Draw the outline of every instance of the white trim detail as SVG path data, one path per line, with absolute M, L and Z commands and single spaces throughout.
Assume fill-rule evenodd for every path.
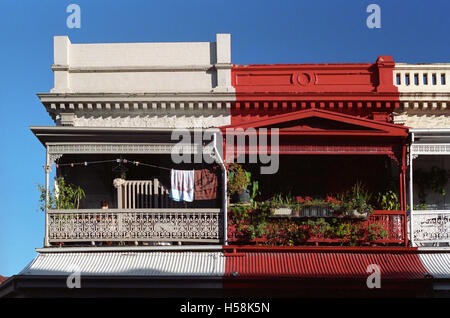
M 431 143 L 425 144 L 413 143 L 410 147 L 410 151 L 411 155 L 450 155 L 450 144 L 443 144 Z
M 47 143 L 49 154 L 57 155 L 68 154 L 142 154 L 170 154 L 173 148 L 177 144 L 167 143 Z M 183 147 L 184 153 L 196 154 L 200 145 L 194 144 L 192 145 L 177 145 L 177 147 Z

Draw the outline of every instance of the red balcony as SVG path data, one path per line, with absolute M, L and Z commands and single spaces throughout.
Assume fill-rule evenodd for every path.
M 251 217 L 253 211 L 249 210 L 248 216 L 239 220 L 233 219 L 231 212 L 228 224 L 228 243 L 234 244 L 292 245 L 398 245 L 407 245 L 406 215 L 405 211 L 393 211 L 375 210 L 368 219 L 336 218 L 319 218 L 302 218 L 290 217 L 267 220 L 262 220 L 259 216 Z

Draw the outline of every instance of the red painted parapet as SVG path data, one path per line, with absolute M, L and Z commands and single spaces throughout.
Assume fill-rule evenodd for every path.
M 397 87 L 394 84 L 394 79 L 393 75 L 395 64 L 391 56 L 379 56 L 376 63 L 377 68 L 378 72 L 378 85 L 376 91 L 381 93 L 397 93 L 398 91 Z
M 231 74 L 231 80 L 236 92 L 236 102 L 232 108 L 232 123 L 244 122 L 253 118 L 266 117 L 276 114 L 313 108 L 322 109 L 359 116 L 385 122 L 391 122 L 390 114 L 400 106 L 398 90 L 393 81 L 393 72 L 395 64 L 391 56 L 380 56 L 375 63 L 317 64 L 280 64 L 258 65 L 234 65 Z
M 372 94 L 375 98 L 374 92 L 393 93 L 398 92 L 393 82 L 393 71 L 395 64 L 391 56 L 380 56 L 376 63 L 318 64 L 283 64 L 261 65 L 235 65 L 232 69 L 232 84 L 236 89 L 237 100 L 247 94 L 253 95 L 255 100 L 270 100 L 281 99 L 290 100 L 305 96 L 309 93 L 316 95 L 308 98 L 317 98 L 317 93 L 323 94 L 319 98 L 336 98 L 331 93 L 344 93 L 356 96 L 360 94 Z

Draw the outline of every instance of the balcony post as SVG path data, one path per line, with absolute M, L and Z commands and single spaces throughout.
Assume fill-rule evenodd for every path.
M 223 234 L 224 232 L 223 243 L 224 245 L 228 245 L 228 239 L 227 218 L 227 208 L 228 210 L 227 201 L 227 182 L 228 178 L 227 175 L 227 171 L 223 158 L 219 152 L 218 148 L 217 147 L 217 134 L 213 134 L 213 148 L 216 158 L 216 159 L 220 165 L 222 172 L 222 198 L 223 220 Z M 222 145 L 224 144 L 223 141 L 222 136 L 220 136 L 222 141 Z
M 120 178 L 117 178 L 113 180 L 113 184 L 114 186 L 117 190 L 117 208 L 120 209 L 124 208 L 122 198 L 123 200 L 123 189 L 125 182 L 125 180 Z
M 408 235 L 407 230 L 408 230 L 406 217 L 407 217 L 406 211 L 407 209 L 406 186 L 406 174 L 407 170 L 406 149 L 407 151 L 406 145 L 403 145 L 402 148 L 401 170 L 401 183 L 402 199 L 401 208 L 403 212 L 404 210 L 404 215 L 405 217 L 403 230 L 404 232 L 405 246 L 408 246 Z
M 414 246 L 414 220 L 413 212 L 414 214 L 413 197 L 413 163 L 414 155 L 412 151 L 411 150 L 412 147 L 410 147 L 409 158 L 409 189 L 410 217 L 410 238 L 411 246 Z M 411 133 L 411 143 L 414 143 L 414 133 Z
M 49 241 L 49 218 L 48 214 L 49 198 L 49 177 L 51 170 L 51 165 L 49 151 L 47 144 L 46 147 L 46 163 L 44 167 L 45 173 L 45 226 L 45 232 L 44 243 L 44 247 L 48 247 L 50 246 Z

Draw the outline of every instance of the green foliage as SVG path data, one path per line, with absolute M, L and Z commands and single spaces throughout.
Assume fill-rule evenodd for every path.
M 378 193 L 378 195 L 377 200 L 379 205 L 382 210 L 400 210 L 400 204 L 399 199 L 397 195 L 394 191 L 390 190 L 389 190 L 384 193 Z
M 257 181 L 253 181 L 252 184 L 250 196 L 250 202 L 253 206 L 255 203 L 255 198 L 260 194 L 259 187 L 259 182 Z
M 272 208 L 289 207 L 296 211 L 300 211 L 303 206 L 328 206 L 337 213 L 345 215 L 351 215 L 354 210 L 360 213 L 369 215 L 373 212 L 373 208 L 370 202 L 372 195 L 361 182 L 357 182 L 352 188 L 336 196 L 337 197 L 327 196 L 325 199 L 313 198 L 307 196 L 303 197 L 299 196 L 295 197 L 290 194 L 285 195 L 281 194 L 278 194 L 272 197 L 269 202 Z
M 56 179 L 58 191 L 57 192 L 49 190 L 49 196 L 48 209 L 78 209 L 81 200 L 85 198 L 85 192 L 81 187 L 66 183 L 65 179 L 62 176 Z M 38 184 L 38 190 L 40 193 L 40 210 L 45 212 L 46 205 L 45 207 L 46 190 L 44 185 Z
M 229 208 L 228 221 L 229 227 L 234 228 L 236 234 L 249 240 L 264 238 L 263 244 L 270 245 L 286 245 L 290 246 L 306 244 L 311 237 L 327 239 L 341 239 L 341 244 L 354 245 L 359 245 L 365 242 L 373 241 L 387 237 L 387 233 L 382 224 L 378 223 L 368 223 L 364 221 L 341 218 L 332 218 L 327 220 L 324 218 L 315 219 L 311 218 L 307 220 L 296 218 L 270 218 L 272 206 L 272 202 L 257 202 L 253 208 L 246 205 L 234 205 Z
M 422 169 L 418 169 L 414 171 L 414 181 L 418 186 L 419 194 L 418 192 L 419 199 L 421 203 L 425 203 L 426 196 L 427 194 L 427 190 L 431 190 L 435 193 L 445 196 L 446 194 L 445 188 L 447 184 L 449 175 L 447 170 L 443 169 L 433 166 L 428 172 Z
M 231 163 L 228 169 L 228 180 L 227 187 L 229 196 L 236 193 L 239 194 L 243 191 L 247 189 L 247 187 L 250 182 L 251 175 L 250 172 L 244 170 L 240 164 L 236 163 Z
M 340 195 L 342 203 L 342 212 L 347 215 L 349 215 L 355 210 L 361 213 L 367 213 L 368 216 L 373 212 L 373 208 L 369 203 L 373 195 L 368 191 L 366 187 L 363 183 L 358 181 L 351 189 L 347 191 Z
M 275 195 L 270 199 L 269 203 L 272 208 L 289 207 L 293 207 L 291 206 L 295 205 L 295 201 L 291 194 L 284 195 L 280 193 Z
M 333 219 L 332 221 L 334 226 L 334 233 L 336 237 L 342 239 L 350 236 L 351 232 L 351 224 L 347 223 L 340 222 L 340 223 L 335 220 L 337 219 Z
M 40 206 L 40 210 L 45 213 L 46 207 L 45 203 L 46 199 L 46 190 L 45 186 L 41 185 L 42 184 L 37 184 L 38 190 L 40 194 L 39 198 Z M 55 206 L 54 197 L 50 191 L 49 196 L 48 208 L 51 208 Z
M 368 226 L 368 240 L 370 241 L 374 241 L 378 239 L 383 239 L 387 237 L 388 236 L 388 232 L 383 228 L 382 224 L 378 223 L 373 223 Z
M 426 203 L 419 203 L 419 205 L 417 205 L 413 208 L 416 210 L 427 210 L 427 206 L 428 207 Z
M 316 220 L 311 219 L 307 221 L 307 225 L 311 226 L 311 230 L 314 235 L 318 235 L 319 234 L 325 236 L 327 236 L 331 234 L 333 228 L 332 227 L 324 218 L 320 218 Z

